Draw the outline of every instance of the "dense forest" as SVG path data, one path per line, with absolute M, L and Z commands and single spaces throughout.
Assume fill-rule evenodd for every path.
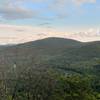
M 87 42 L 85 43 L 69 39 L 59 38 L 47 38 L 45 39 L 16 45 L 2 46 L 0 48 L 0 100 L 100 100 L 100 43 L 99 41 L 93 42 Z

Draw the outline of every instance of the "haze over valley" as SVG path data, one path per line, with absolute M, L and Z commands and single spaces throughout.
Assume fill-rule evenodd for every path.
M 13 25 L 1 24 L 0 27 L 0 42 L 1 46 L 3 44 L 16 44 L 23 43 L 31 41 L 33 41 L 46 38 L 51 37 L 57 37 L 61 38 L 72 39 L 77 40 L 83 42 L 98 41 L 100 40 L 100 30 L 98 29 L 89 29 L 85 31 L 81 32 L 60 32 L 55 30 L 49 29 L 49 30 L 45 28 L 40 28 L 29 26 L 21 26 Z

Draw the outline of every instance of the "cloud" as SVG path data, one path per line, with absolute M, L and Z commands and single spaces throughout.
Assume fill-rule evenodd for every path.
M 25 8 L 20 7 L 8 6 L 2 6 L 4 7 L 0 7 L 0 16 L 1 14 L 2 18 L 7 19 L 20 19 L 31 18 L 35 16 L 36 14 L 36 12 Z
M 52 24 L 49 22 L 45 22 L 37 25 L 40 26 L 44 26 L 47 25 L 45 26 L 50 25 Z
M 24 8 L 22 4 L 25 2 L 28 2 L 28 0 L 20 0 L 15 1 L 11 0 L 5 0 L 2 2 L 0 1 L 1 2 L 0 7 L 0 14 L 1 18 L 8 20 L 9 18 L 9 20 L 22 19 L 27 19 L 35 17 L 38 15 L 38 11 L 36 10 L 29 9 L 25 7 Z M 29 0 L 30 1 L 32 0 Z
M 96 3 L 97 0 L 53 0 L 52 4 L 49 4 L 48 6 L 49 10 L 54 12 L 56 16 L 53 18 L 58 19 L 63 19 L 68 17 L 69 15 L 70 17 L 71 11 L 75 11 L 73 9 L 74 7 L 78 6 L 78 7 L 84 4 L 89 3 L 94 3 L 92 4 Z M 77 8 L 75 8 L 75 9 L 76 9 Z M 72 8 L 72 7 L 73 7 L 73 8 Z
M 80 5 L 84 4 L 85 3 L 96 3 L 96 0 L 73 0 L 74 3 Z
M 53 0 L 53 4 L 56 6 L 58 6 L 58 9 L 62 7 L 65 7 L 70 4 L 74 4 L 74 5 L 78 4 L 91 3 L 96 3 L 97 0 Z
M 94 3 L 97 1 L 95 0 L 15 0 L 17 1 L 10 0 L 4 0 L 2 1 L 0 0 L 0 4 L 1 2 L 0 7 L 1 5 L 0 10 L 0 16 L 4 19 L 11 19 L 9 20 L 20 19 L 34 18 L 38 18 L 38 19 L 43 17 L 45 19 L 50 17 L 51 16 L 47 16 L 47 17 L 41 13 L 45 13 L 45 14 L 49 12 L 51 13 L 55 13 L 54 14 L 52 18 L 57 19 L 63 19 L 67 17 L 69 15 L 70 11 L 69 10 L 71 9 L 67 9 L 70 4 L 79 5 L 81 5 L 85 3 Z M 48 8 L 43 9 L 45 8 L 37 9 L 30 9 L 26 7 L 23 7 L 24 2 L 25 3 L 27 4 L 29 2 L 33 3 L 33 6 L 36 2 L 38 6 L 38 3 L 42 3 L 40 4 L 42 5 L 46 4 L 47 5 L 46 7 Z

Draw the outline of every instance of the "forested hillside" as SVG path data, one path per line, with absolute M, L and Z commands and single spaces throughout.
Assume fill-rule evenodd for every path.
M 0 100 L 100 100 L 100 41 L 92 42 L 85 42 L 85 43 L 69 39 L 59 38 L 46 38 L 46 39 L 34 41 L 17 45 L 0 47 Z

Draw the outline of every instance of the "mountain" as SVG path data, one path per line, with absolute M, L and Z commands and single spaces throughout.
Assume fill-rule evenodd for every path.
M 13 76 L 14 78 L 13 71 L 15 64 L 16 66 L 16 72 L 19 76 L 24 70 L 26 70 L 30 68 L 39 69 L 41 70 L 45 68 L 47 69 L 52 68 L 58 70 L 64 70 L 61 72 L 70 72 L 81 73 L 90 74 L 94 75 L 94 66 L 99 64 L 100 58 L 100 41 L 91 42 L 87 42 L 85 43 L 74 40 L 62 38 L 55 38 L 51 37 L 53 38 L 48 38 L 40 40 L 30 42 L 16 45 L 8 46 L 0 50 L 0 71 L 5 73 L 6 74 L 5 77 L 9 77 Z
M 45 98 L 45 94 L 49 94 L 47 96 L 51 97 L 50 93 L 59 100 L 59 95 L 54 95 L 60 92 L 60 96 L 64 94 L 65 92 L 65 98 L 67 92 L 72 94 L 74 89 L 75 93 L 74 91 L 75 96 L 70 95 L 69 94 L 67 98 L 69 98 L 70 96 L 74 98 L 76 97 L 79 98 L 74 100 L 79 100 L 82 96 L 84 97 L 84 93 L 86 94 L 87 98 L 82 99 L 85 100 L 99 100 L 100 88 L 100 41 L 90 42 L 81 42 L 74 40 L 62 38 L 57 38 L 51 37 L 53 38 L 46 38 L 41 40 L 33 41 L 16 45 L 12 45 L 2 46 L 0 48 L 0 84 L 1 92 L 3 95 L 2 100 L 28 100 L 32 100 L 35 98 L 33 95 L 34 93 L 37 97 L 38 100 L 41 95 L 39 97 L 38 94 L 42 94 Z M 30 97 L 26 94 L 30 94 L 32 93 L 33 94 L 29 96 L 33 98 L 33 99 L 29 98 Z M 93 95 L 89 95 L 89 90 L 91 94 L 93 90 Z M 76 96 L 78 92 L 80 97 L 80 98 Z M 82 93 L 82 95 L 80 95 L 80 94 L 80 89 Z M 48 100 L 47 98 L 45 99 L 41 99 L 44 100 Z M 72 100 L 72 98 L 68 99 L 68 100 Z M 48 99 L 51 100 L 56 100 L 54 99 Z M 66 98 L 64 99 L 61 100 L 66 100 Z M 98 99 L 94 99 L 94 97 L 96 98 Z M 68 91 L 70 90 L 71 92 Z
M 74 48 L 79 47 L 84 43 L 82 43 L 80 42 L 75 40 L 60 38 L 48 38 L 40 40 L 39 40 L 26 43 L 20 44 L 13 46 L 9 46 L 4 49 L 0 52 L 3 56 L 4 53 L 4 55 L 6 54 L 8 55 L 13 54 L 11 55 L 18 54 L 19 56 L 23 55 L 24 57 L 27 53 L 28 55 L 28 56 L 33 54 L 37 56 L 38 55 L 44 54 L 47 53 L 47 54 L 52 53 L 57 53 L 58 51 L 62 51 L 62 50 L 71 48 L 76 47 Z

